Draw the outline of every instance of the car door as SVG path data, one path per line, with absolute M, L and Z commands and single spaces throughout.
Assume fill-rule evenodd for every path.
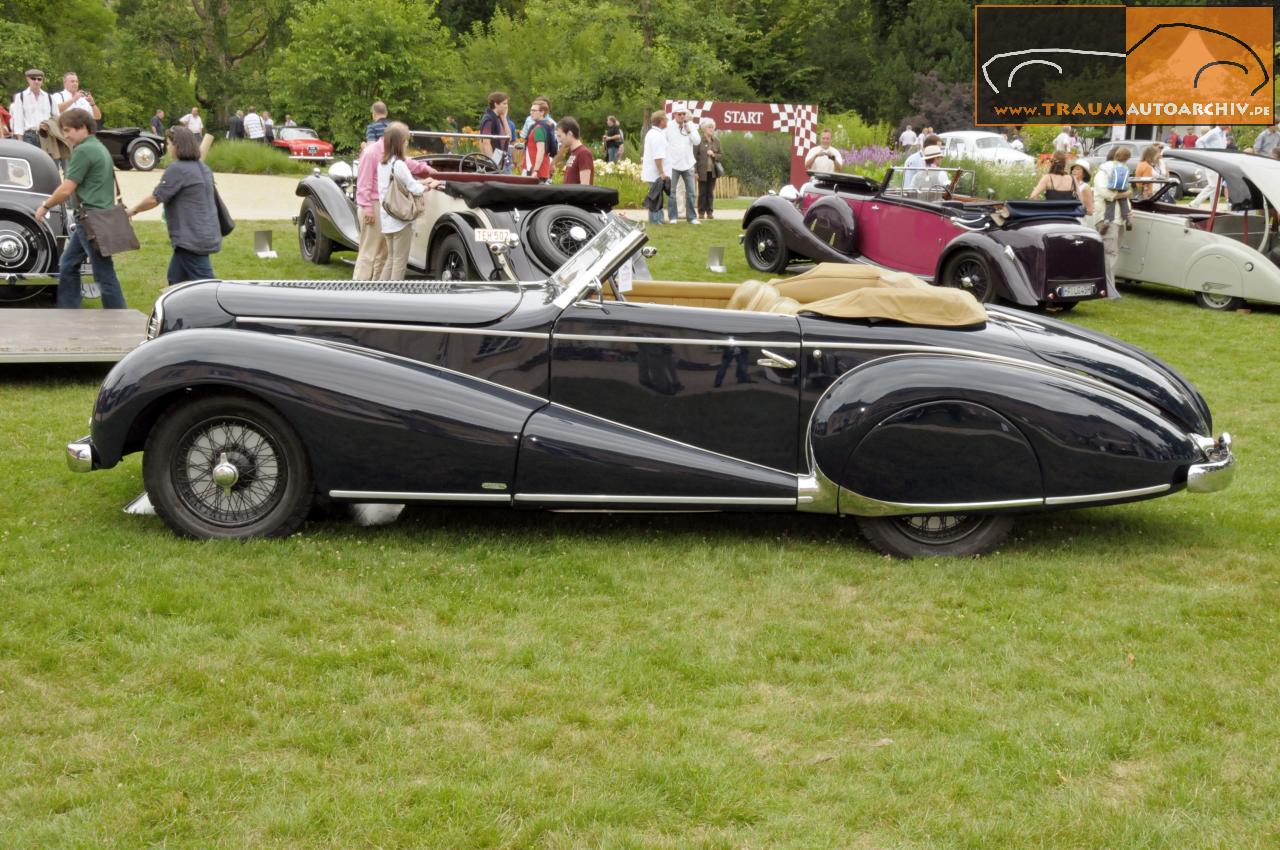
M 905 199 L 879 197 L 864 206 L 868 213 L 859 222 L 859 244 L 862 254 L 873 263 L 927 277 L 933 276 L 942 247 L 959 232 L 930 205 Z
M 517 488 L 522 500 L 556 505 L 568 496 L 585 502 L 608 493 L 623 495 L 622 503 L 675 495 L 695 503 L 722 504 L 724 498 L 764 499 L 763 504 L 793 504 L 800 457 L 798 440 L 800 332 L 796 316 L 651 304 L 584 300 L 566 308 L 555 325 L 550 350 L 550 406 L 532 417 L 521 446 Z

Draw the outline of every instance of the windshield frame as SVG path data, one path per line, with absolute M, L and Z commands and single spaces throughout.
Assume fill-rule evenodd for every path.
M 548 286 L 557 292 L 553 302 L 562 309 L 574 303 L 593 288 L 593 284 L 601 284 L 612 275 L 648 241 L 648 235 L 639 227 L 614 214 L 610 216 L 605 226 L 548 278 Z

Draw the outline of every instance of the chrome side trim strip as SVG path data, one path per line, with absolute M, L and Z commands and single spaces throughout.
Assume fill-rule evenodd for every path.
M 513 337 L 539 339 L 550 339 L 550 333 L 473 328 L 467 327 L 440 326 L 379 322 L 371 322 L 285 317 L 239 316 L 235 321 L 269 324 L 285 324 L 302 326 L 388 330 L 399 330 L 429 333 L 447 333 L 496 337 Z
M 785 506 L 796 506 L 796 497 L 765 497 L 647 496 L 625 495 L 567 494 L 519 493 L 514 496 L 515 502 L 544 502 L 582 504 L 602 504 L 607 503 L 626 504 L 723 505 Z
M 1071 496 L 1047 497 L 1044 501 L 1046 506 L 1075 504 L 1110 500 L 1115 499 L 1132 498 L 1164 492 L 1171 489 L 1172 484 L 1162 484 L 1149 487 L 1133 489 L 1129 490 Z
M 1043 506 L 1044 500 L 1040 498 L 1035 498 L 982 502 L 946 503 L 899 503 L 882 501 L 867 497 L 842 487 L 840 491 L 840 512 L 863 516 L 898 516 L 931 513 L 960 513 L 979 510 L 1030 508 Z
M 556 340 L 644 343 L 702 345 L 715 346 L 770 346 L 784 348 L 801 348 L 803 344 L 799 341 L 751 340 L 737 340 L 733 337 L 717 339 L 693 338 L 616 336 L 560 333 L 553 334 Z
M 328 495 L 332 498 L 371 501 L 387 501 L 400 502 L 423 501 L 468 502 L 499 502 L 508 503 L 512 500 L 508 494 L 488 493 L 456 493 L 422 492 L 368 491 L 344 490 L 330 490 Z

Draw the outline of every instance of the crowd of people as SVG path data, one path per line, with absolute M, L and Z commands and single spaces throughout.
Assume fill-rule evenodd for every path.
M 663 110 L 654 111 L 650 119 L 650 127 L 644 138 L 641 179 L 650 186 L 645 201 L 649 221 L 654 224 L 679 223 L 682 214 L 691 225 L 714 218 L 714 191 L 716 180 L 724 174 L 721 146 L 714 119 L 706 118 L 695 124 L 684 107 L 676 106 L 669 117 Z M 667 218 L 663 219 L 664 196 Z

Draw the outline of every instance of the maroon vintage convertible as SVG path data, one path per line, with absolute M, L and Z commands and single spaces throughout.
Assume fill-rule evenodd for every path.
M 881 182 L 853 174 L 813 173 L 801 192 L 765 196 L 754 202 L 745 215 L 743 241 L 747 262 L 755 269 L 776 275 L 795 263 L 822 262 L 860 263 L 911 273 L 930 282 L 965 289 L 982 302 L 1001 300 L 1020 306 L 1070 309 L 1083 300 L 1105 297 L 1105 263 L 1102 241 L 1094 230 L 1077 222 L 1085 212 L 1076 201 L 985 201 L 962 194 L 957 187 L 974 181 L 972 172 L 959 169 L 890 169 Z

